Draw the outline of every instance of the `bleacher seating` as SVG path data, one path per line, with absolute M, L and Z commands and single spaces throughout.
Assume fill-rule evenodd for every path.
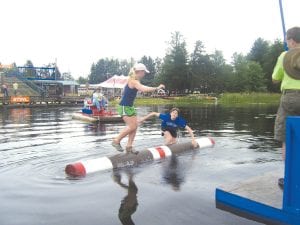
M 19 79 L 15 76 L 4 76 L 4 80 L 3 78 L 4 83 L 8 86 L 8 92 L 9 96 L 13 96 L 14 94 L 13 84 L 16 83 L 18 83 L 17 95 L 20 96 L 40 96 L 40 93 L 35 90 L 26 84 L 26 83 Z

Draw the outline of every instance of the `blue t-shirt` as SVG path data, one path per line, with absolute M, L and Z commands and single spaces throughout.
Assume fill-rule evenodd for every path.
M 160 114 L 159 117 L 162 121 L 161 125 L 162 129 L 166 129 L 166 128 L 175 130 L 179 130 L 177 129 L 180 128 L 184 129 L 186 126 L 187 125 L 185 120 L 183 118 L 179 117 L 178 116 L 175 120 L 171 120 L 171 116 L 170 113 L 166 113 L 168 114 Z

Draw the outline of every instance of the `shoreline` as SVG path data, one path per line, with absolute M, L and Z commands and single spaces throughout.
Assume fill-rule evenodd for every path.
M 207 95 L 191 95 L 179 97 L 161 98 L 150 98 L 152 97 L 137 98 L 135 102 L 135 106 L 159 105 L 174 105 L 178 106 L 201 105 L 211 105 L 232 106 L 238 106 L 261 105 L 279 105 L 280 101 L 281 94 L 277 93 L 225 93 L 215 96 L 215 97 Z M 115 101 L 112 103 L 116 104 L 119 102 Z
M 190 95 L 177 97 L 173 96 L 169 97 L 161 97 L 157 98 L 149 97 L 137 97 L 135 102 L 135 106 L 141 106 L 164 105 L 182 106 L 197 105 L 218 105 L 227 107 L 232 106 L 238 106 L 261 105 L 279 105 L 281 94 L 277 93 L 225 93 L 215 96 L 217 97 L 206 95 Z M 56 107 L 62 106 L 75 107 L 79 107 L 83 105 L 82 101 L 78 101 L 80 97 L 73 101 L 64 102 L 62 98 L 60 101 L 55 100 L 47 103 L 45 102 L 28 103 L 8 104 L 0 104 L 0 108 L 23 108 Z M 119 102 L 118 100 L 114 100 L 110 102 L 111 106 L 116 106 Z

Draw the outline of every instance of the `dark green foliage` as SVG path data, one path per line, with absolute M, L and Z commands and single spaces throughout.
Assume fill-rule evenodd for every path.
M 104 58 L 99 60 L 98 61 L 95 65 L 94 62 L 91 67 L 91 72 L 88 78 L 89 83 L 93 84 L 98 83 L 100 83 L 106 80 L 114 75 L 120 75 L 122 74 L 127 75 L 129 71 L 130 67 L 130 63 L 125 60 L 120 62 L 118 59 L 114 59 Z
M 242 54 L 237 54 L 236 52 L 233 56 L 233 66 L 234 70 L 232 75 L 231 78 L 232 85 L 230 89 L 227 91 L 240 92 L 244 92 L 242 91 L 251 92 L 256 91 L 261 92 L 266 90 L 264 75 L 262 68 L 258 62 L 248 60 L 246 56 L 245 58 Z
M 127 76 L 129 72 L 131 67 L 137 62 L 132 58 L 128 61 L 129 60 L 122 60 L 106 58 L 102 58 L 95 64 L 93 63 L 91 67 L 91 72 L 89 76 L 88 77 L 88 82 L 92 84 L 100 83 L 106 80 L 114 75 L 123 75 Z M 147 74 L 143 80 L 143 83 L 147 85 L 153 85 L 154 83 L 154 78 L 157 72 L 156 63 L 155 59 L 154 61 L 150 56 L 143 56 L 138 62 L 144 63 L 150 72 L 150 74 Z
M 227 63 L 221 51 L 217 50 L 210 54 L 206 53 L 204 44 L 200 40 L 196 41 L 192 54 L 188 53 L 185 40 L 183 36 L 180 32 L 175 32 L 171 34 L 171 38 L 165 57 L 162 59 L 158 58 L 154 59 L 148 56 L 143 56 L 138 62 L 144 63 L 151 72 L 141 81 L 146 85 L 152 86 L 161 83 L 165 84 L 167 89 L 171 91 L 195 93 L 249 92 L 278 92 L 279 88 L 272 83 L 272 73 L 278 57 L 283 50 L 283 43 L 277 39 L 272 43 L 261 38 L 255 40 L 250 51 L 246 56 L 237 53 L 233 54 L 233 61 L 231 64 Z M 135 63 L 135 59 L 125 60 L 103 58 L 91 66 L 91 72 L 88 78 L 88 83 L 98 83 L 102 82 L 115 74 L 120 75 L 122 74 L 127 75 L 130 69 Z
M 36 70 L 32 68 L 27 68 L 26 70 L 25 68 L 24 76 L 27 77 L 31 78 L 36 77 Z M 26 65 L 25 63 L 24 67 L 34 67 L 33 62 L 32 64 L 31 60 L 27 60 Z
M 189 57 L 187 56 L 186 45 L 184 38 L 178 31 L 172 34 L 170 45 L 159 73 L 160 75 L 158 80 L 166 84 L 168 89 L 173 90 L 175 89 L 183 92 L 184 90 L 189 89 L 189 92 L 206 93 L 220 93 L 225 91 L 230 92 L 259 92 L 272 91 L 276 90 L 271 79 L 273 69 L 275 65 L 277 58 L 282 51 L 283 47 L 282 42 L 276 41 L 271 44 L 259 37 L 254 43 L 249 54 L 245 56 L 235 53 L 233 56 L 233 62 L 231 65 L 226 62 L 221 51 L 215 50 L 214 54 L 207 54 L 204 45 L 201 41 L 197 41 L 193 52 Z
M 272 83 L 272 73 L 278 57 L 283 51 L 283 42 L 279 40 L 276 40 L 272 43 L 271 43 L 262 39 L 263 38 L 258 38 L 254 43 L 249 54 L 248 55 L 248 59 L 256 62 L 259 63 L 263 70 L 264 76 L 264 78 L 266 82 L 266 89 L 271 92 L 275 92 L 279 90 L 277 86 Z
M 182 91 L 190 88 L 190 81 L 191 76 L 189 72 L 188 58 L 188 54 L 186 48 L 186 43 L 183 37 L 179 32 L 174 32 L 176 33 L 172 33 L 172 38 L 169 44 L 169 48 L 165 57 L 162 64 L 160 74 L 160 81 L 165 84 L 167 89 L 171 91 Z
M 145 76 L 142 81 L 142 83 L 148 86 L 154 86 L 155 80 L 155 78 L 154 80 L 157 71 L 156 66 L 156 62 L 149 56 L 143 56 L 138 62 L 142 63 L 146 66 L 150 73 L 145 75 Z
M 80 76 L 77 81 L 79 84 L 84 84 L 88 83 L 88 79 L 81 76 Z

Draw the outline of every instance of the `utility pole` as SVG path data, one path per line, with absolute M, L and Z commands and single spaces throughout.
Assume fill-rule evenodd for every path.
M 55 58 L 55 81 L 57 77 L 57 58 Z
M 282 26 L 284 38 L 284 48 L 287 52 L 288 48 L 286 38 L 286 31 L 285 24 L 284 15 L 283 11 L 282 0 L 279 0 L 279 4 L 281 17 Z

